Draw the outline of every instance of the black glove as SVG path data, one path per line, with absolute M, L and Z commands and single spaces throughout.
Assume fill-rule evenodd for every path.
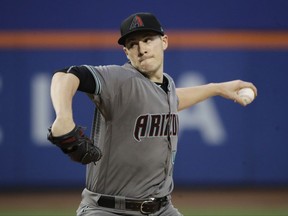
M 78 126 L 75 126 L 75 127 L 72 131 L 67 134 L 57 137 L 53 137 L 52 133 L 51 132 L 51 126 L 48 130 L 48 133 L 47 138 L 49 141 L 57 146 L 74 161 L 79 162 L 83 164 L 87 164 L 92 162 L 96 162 L 101 159 L 102 155 L 101 150 L 96 146 L 94 146 L 93 142 L 86 136 L 85 135 L 82 128 Z

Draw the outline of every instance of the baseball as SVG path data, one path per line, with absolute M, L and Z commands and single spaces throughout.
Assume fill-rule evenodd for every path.
M 245 105 L 247 105 L 251 103 L 254 99 L 255 98 L 255 94 L 253 90 L 250 88 L 243 88 L 239 90 L 238 93 L 238 94 L 242 99 Z

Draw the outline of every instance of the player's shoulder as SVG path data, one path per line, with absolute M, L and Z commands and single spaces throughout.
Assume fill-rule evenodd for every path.
M 135 76 L 139 76 L 139 73 L 131 64 L 127 63 L 123 65 L 103 65 L 95 66 L 95 70 L 97 71 L 104 76 L 107 75 L 112 78 L 113 77 L 119 79 L 119 78 L 124 79 L 130 78 Z

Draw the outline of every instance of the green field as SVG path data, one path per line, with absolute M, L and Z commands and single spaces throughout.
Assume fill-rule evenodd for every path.
M 186 216 L 288 216 L 288 188 L 255 190 L 247 189 L 239 189 L 208 190 L 179 190 L 173 192 L 173 205 L 180 210 L 181 213 Z M 82 189 L 75 189 L 77 190 L 65 191 L 60 191 L 38 192 L 30 193 L 26 192 L 18 193 L 0 193 L 0 216 L 74 216 L 81 200 L 81 193 Z

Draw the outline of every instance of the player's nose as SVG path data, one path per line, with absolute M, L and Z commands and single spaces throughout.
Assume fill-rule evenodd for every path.
M 147 47 L 145 42 L 141 41 L 140 40 L 138 46 L 139 54 L 143 55 L 143 54 L 147 53 Z

